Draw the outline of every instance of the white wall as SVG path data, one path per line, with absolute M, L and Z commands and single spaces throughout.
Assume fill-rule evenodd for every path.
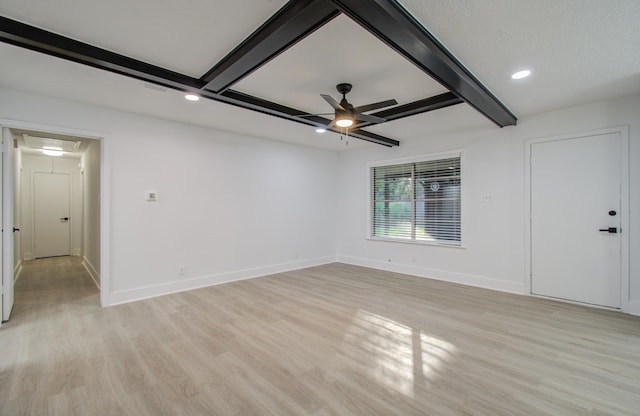
M 455 132 L 402 143 L 398 149 L 369 148 L 342 153 L 339 157 L 340 177 L 338 259 L 342 261 L 518 293 L 528 293 L 524 286 L 525 278 L 525 233 L 524 178 L 525 172 L 524 141 L 530 138 L 547 137 L 624 125 L 630 125 L 630 241 L 630 311 L 640 315 L 640 199 L 640 95 L 561 110 L 520 119 L 518 127 Z M 367 230 L 367 162 L 445 151 L 463 149 L 463 248 L 448 248 L 366 240 Z M 482 203 L 482 195 L 493 195 L 493 203 Z
M 100 140 L 91 140 L 88 146 L 82 156 L 81 165 L 83 196 L 82 210 L 83 214 L 82 249 L 83 260 L 93 278 L 99 286 L 100 284 L 100 212 Z
M 108 190 L 102 189 L 102 197 L 108 196 L 107 205 L 109 246 L 104 249 L 110 254 L 107 265 L 109 284 L 103 304 L 109 304 L 236 279 L 332 261 L 336 253 L 342 261 L 525 294 L 524 140 L 624 125 L 630 125 L 631 225 L 631 311 L 640 314 L 640 185 L 640 95 L 522 118 L 517 127 L 452 132 L 402 143 L 399 148 L 368 147 L 337 154 L 166 121 L 9 90 L 0 90 L 0 113 L 1 117 L 99 133 L 104 139 L 102 157 Z M 367 241 L 367 162 L 451 150 L 464 150 L 463 240 L 465 248 L 450 248 Z M 144 192 L 151 190 L 159 192 L 158 202 L 144 201 Z M 493 195 L 494 203 L 482 203 L 482 195 Z M 185 276 L 178 276 L 178 266 L 186 266 Z
M 82 238 L 81 234 L 82 226 L 82 188 L 79 164 L 79 158 L 55 157 L 33 154 L 22 154 L 22 177 L 19 192 L 21 199 L 21 248 L 22 258 L 26 260 L 34 258 L 34 235 L 33 220 L 34 216 L 33 205 L 33 178 L 35 172 L 65 173 L 70 174 L 71 179 L 70 234 L 70 251 L 72 255 L 80 255 Z
M 109 260 L 102 259 L 103 304 L 111 304 L 231 280 L 333 261 L 335 257 L 336 177 L 337 155 L 333 153 L 146 117 L 10 90 L 2 89 L 0 93 L 0 115 L 4 118 L 75 130 L 71 134 L 80 135 L 77 130 L 102 132 L 104 179 L 108 185 L 102 196 L 109 212 L 108 229 L 101 229 L 109 239 Z M 158 202 L 147 202 L 144 197 L 147 190 L 158 191 Z M 178 276 L 178 266 L 185 266 L 185 276 Z

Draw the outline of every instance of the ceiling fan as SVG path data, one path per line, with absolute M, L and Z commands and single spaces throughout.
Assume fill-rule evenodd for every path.
M 347 101 L 346 96 L 352 89 L 351 83 L 341 83 L 336 86 L 337 91 L 343 96 L 339 103 L 331 96 L 323 94 L 320 95 L 326 102 L 334 108 L 334 118 L 325 128 L 329 129 L 335 126 L 347 129 L 352 126 L 357 121 L 363 121 L 373 123 L 384 123 L 386 119 L 372 115 L 364 114 L 366 112 L 398 104 L 396 100 L 392 99 L 355 107 Z

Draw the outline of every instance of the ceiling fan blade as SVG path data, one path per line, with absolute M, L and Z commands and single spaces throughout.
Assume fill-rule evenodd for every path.
M 335 125 L 335 119 L 332 119 L 330 123 L 325 126 L 325 130 L 326 128 L 327 130 L 333 128 Z
M 364 121 L 374 123 L 382 123 L 386 121 L 386 119 L 380 117 L 359 113 L 355 113 L 354 116 L 355 119 L 360 121 Z
M 389 99 L 391 100 L 387 100 L 357 107 L 354 110 L 359 113 L 371 111 L 373 110 L 391 106 L 396 105 L 398 104 L 396 100 L 394 99 Z
M 328 95 L 322 94 L 321 93 L 321 97 L 335 109 L 340 110 L 345 110 L 342 105 L 341 105 L 332 97 Z

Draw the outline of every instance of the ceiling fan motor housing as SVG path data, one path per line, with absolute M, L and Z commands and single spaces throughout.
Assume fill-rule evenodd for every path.
M 352 84 L 348 83 L 341 83 L 336 86 L 337 91 L 344 96 L 350 92 L 352 88 Z

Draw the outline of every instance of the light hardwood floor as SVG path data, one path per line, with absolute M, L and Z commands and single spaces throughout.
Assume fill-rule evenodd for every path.
M 514 415 L 640 415 L 640 319 L 617 313 L 485 290 L 341 264 L 328 265 L 161 297 L 104 309 L 98 306 L 98 291 L 75 257 L 27 261 L 16 285 L 16 301 L 12 319 L 0 329 L 0 415 L 14 415 Z

